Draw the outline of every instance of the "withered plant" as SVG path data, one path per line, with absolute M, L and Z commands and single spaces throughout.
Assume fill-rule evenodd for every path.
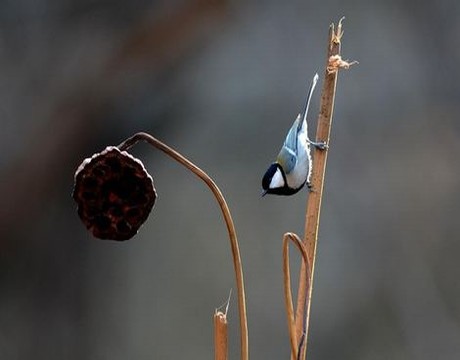
M 243 273 L 236 231 L 229 208 L 220 190 L 211 177 L 181 154 L 149 134 L 140 132 L 127 139 L 117 146 L 110 146 L 82 162 L 75 174 L 75 184 L 73 196 L 78 206 L 78 214 L 89 231 L 97 238 L 122 241 L 131 239 L 146 220 L 154 205 L 157 197 L 152 177 L 148 173 L 142 162 L 128 153 L 129 149 L 140 141 L 144 141 L 153 147 L 161 151 L 182 165 L 204 182 L 211 191 L 219 205 L 227 228 L 232 253 L 236 282 L 240 330 L 241 360 L 248 360 L 248 334 Z M 283 257 L 284 291 L 291 350 L 291 359 L 306 359 L 313 280 L 323 188 L 328 150 L 315 151 L 313 159 L 311 184 L 313 190 L 309 193 L 305 219 L 305 232 L 302 241 L 296 234 L 289 232 L 283 235 Z M 342 34 L 342 19 L 335 30 L 334 24 L 330 25 L 327 52 L 327 56 L 316 136 L 316 141 L 324 141 L 329 145 L 336 86 L 339 69 L 348 69 L 354 62 L 343 61 L 340 54 Z M 215 340 L 215 360 L 227 360 L 227 311 L 215 311 L 214 318 Z M 289 243 L 293 243 L 300 252 L 302 257 L 296 306 L 294 311 L 290 278 Z

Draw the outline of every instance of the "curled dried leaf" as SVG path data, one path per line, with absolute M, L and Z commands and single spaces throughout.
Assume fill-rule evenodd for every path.
M 328 62 L 327 70 L 328 74 L 336 73 L 339 69 L 348 69 L 353 65 L 358 64 L 358 61 L 355 61 L 343 60 L 340 55 L 334 55 L 329 57 Z

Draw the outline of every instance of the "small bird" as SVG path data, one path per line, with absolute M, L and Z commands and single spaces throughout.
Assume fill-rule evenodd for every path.
M 263 191 L 262 196 L 267 194 L 284 195 L 291 195 L 297 193 L 306 183 L 308 188 L 311 188 L 310 180 L 312 167 L 312 161 L 310 149 L 310 144 L 322 150 L 327 149 L 327 144 L 324 142 L 314 142 L 309 139 L 308 134 L 308 126 L 306 120 L 309 107 L 310 101 L 318 79 L 318 74 L 314 75 L 308 93 L 302 120 L 302 114 L 298 115 L 287 135 L 283 145 L 277 157 L 275 162 L 271 164 L 263 177 L 262 182 Z

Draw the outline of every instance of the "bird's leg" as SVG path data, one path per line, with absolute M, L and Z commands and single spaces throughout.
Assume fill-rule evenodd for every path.
M 327 143 L 323 141 L 317 142 L 313 141 L 309 139 L 307 139 L 307 142 L 312 145 L 316 148 L 320 150 L 327 150 L 329 147 Z

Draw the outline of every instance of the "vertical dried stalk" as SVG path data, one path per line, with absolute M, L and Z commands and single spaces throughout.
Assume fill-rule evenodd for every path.
M 296 314 L 296 339 L 299 339 L 300 353 L 299 359 L 305 359 L 309 326 L 311 299 L 316 252 L 321 203 L 322 197 L 325 171 L 328 151 L 323 151 L 315 150 L 311 181 L 313 189 L 308 198 L 306 214 L 304 244 L 307 251 L 309 262 L 302 261 L 301 270 L 300 269 Z M 327 53 L 327 61 L 325 73 L 325 78 L 321 98 L 316 137 L 316 141 L 325 141 L 329 144 L 336 87 L 338 71 L 339 68 L 348 68 L 351 64 L 345 61 L 341 60 L 340 55 L 342 28 L 342 18 L 339 22 L 336 31 L 333 23 L 329 29 L 329 35 Z M 310 271 L 305 271 L 307 265 Z M 309 273 L 310 279 L 306 278 Z M 304 340 L 303 345 L 300 343 Z
M 228 356 L 228 327 L 226 313 L 219 311 L 214 312 L 214 333 L 215 355 L 215 360 L 227 360 Z
M 160 150 L 184 166 L 205 182 L 214 195 L 221 209 L 227 228 L 232 252 L 234 268 L 236 279 L 239 317 L 240 323 L 241 360 L 248 360 L 248 335 L 246 309 L 244 284 L 242 267 L 238 242 L 234 225 L 229 208 L 220 190 L 213 180 L 202 170 L 186 158 L 176 151 L 152 136 L 146 133 L 141 132 L 134 135 L 126 140 L 117 147 L 121 150 L 126 150 L 135 144 L 140 141 L 145 141 L 154 147 Z

